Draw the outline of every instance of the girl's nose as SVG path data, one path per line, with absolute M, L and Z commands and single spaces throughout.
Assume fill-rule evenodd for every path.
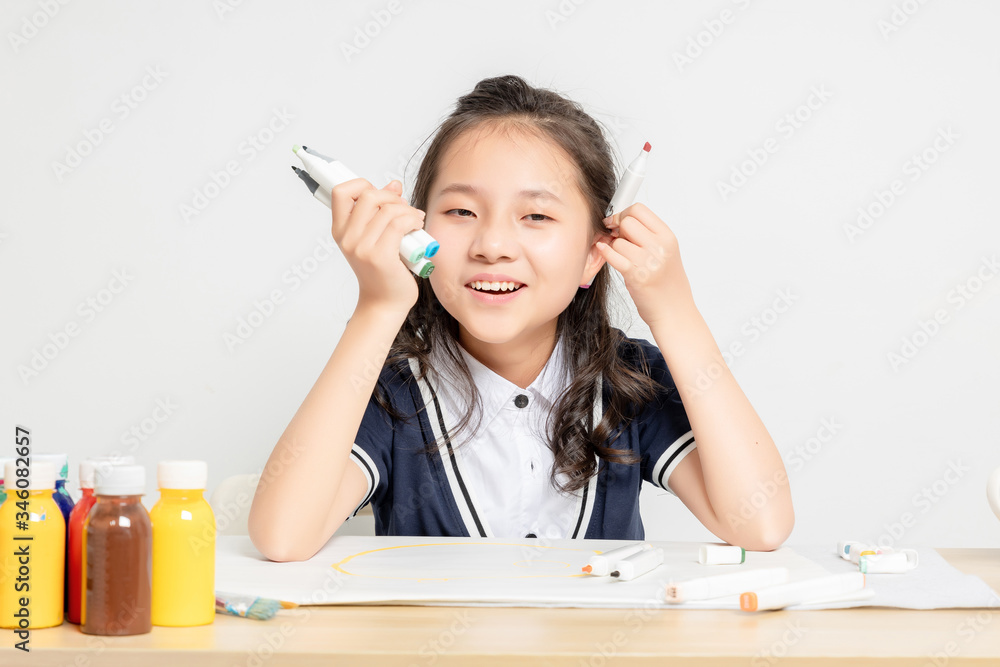
M 520 255 L 520 246 L 516 231 L 516 226 L 508 221 L 496 219 L 485 219 L 478 225 L 470 247 L 470 255 L 478 259 L 492 263 L 502 259 L 514 259 Z

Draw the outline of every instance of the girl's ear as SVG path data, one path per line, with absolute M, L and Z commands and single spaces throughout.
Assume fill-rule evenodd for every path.
M 604 264 L 606 260 L 598 249 L 596 244 L 600 241 L 609 244 L 613 238 L 610 234 L 604 233 L 598 233 L 595 236 L 588 252 L 587 260 L 580 281 L 581 286 L 585 285 L 589 286 L 598 272 Z

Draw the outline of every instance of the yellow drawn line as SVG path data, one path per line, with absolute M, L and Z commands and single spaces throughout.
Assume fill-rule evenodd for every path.
M 459 577 L 430 577 L 413 579 L 413 577 L 394 577 L 370 575 L 361 575 L 347 570 L 344 566 L 354 558 L 382 551 L 419 547 L 452 546 L 513 546 L 526 547 L 534 549 L 547 549 L 572 550 L 565 547 L 561 547 L 532 544 L 502 543 L 472 542 L 460 542 L 456 543 L 440 543 L 400 545 L 378 548 L 357 553 L 347 557 L 330 566 L 345 575 L 396 580 L 438 581 L 473 579 L 543 578 L 550 577 L 572 578 L 579 577 L 588 577 L 585 573 L 565 575 L 510 575 Z M 563 561 L 548 560 L 540 562 L 563 563 L 566 567 L 570 567 L 569 563 Z M 515 561 L 514 566 L 521 567 L 518 563 L 524 561 Z M 593 550 L 594 554 L 599 554 L 603 551 Z

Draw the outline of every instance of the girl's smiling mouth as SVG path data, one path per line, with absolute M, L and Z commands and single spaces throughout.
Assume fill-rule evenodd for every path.
M 488 274 L 482 273 L 475 276 L 465 284 L 465 288 L 479 301 L 492 304 L 505 303 L 513 299 L 520 291 L 526 287 L 524 283 L 506 275 Z

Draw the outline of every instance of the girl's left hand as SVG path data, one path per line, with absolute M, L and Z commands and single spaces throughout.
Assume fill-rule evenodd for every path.
M 668 321 L 675 308 L 687 305 L 693 300 L 689 283 L 681 262 L 677 239 L 669 227 L 644 204 L 635 203 L 603 221 L 610 230 L 612 238 L 609 244 L 598 242 L 597 246 L 607 262 L 621 273 L 639 314 L 651 329 L 655 324 Z

